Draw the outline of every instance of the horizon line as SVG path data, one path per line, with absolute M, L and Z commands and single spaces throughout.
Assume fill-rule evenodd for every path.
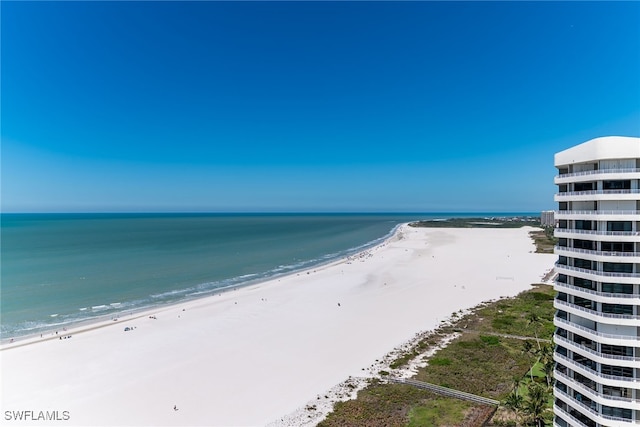
M 332 211 L 301 211 L 293 210 L 271 211 L 190 211 L 187 210 L 183 211 L 30 211 L 0 212 L 0 215 L 45 214 L 43 215 L 68 214 L 99 214 L 103 215 L 116 214 L 187 214 L 214 215 L 220 214 L 243 215 L 279 215 L 302 214 L 365 214 L 396 215 L 400 214 L 404 215 L 421 214 L 529 214 L 542 212 L 546 210 L 526 211 L 512 211 L 508 210 L 484 211 L 457 211 L 453 210 L 433 211 L 370 211 L 366 210 Z

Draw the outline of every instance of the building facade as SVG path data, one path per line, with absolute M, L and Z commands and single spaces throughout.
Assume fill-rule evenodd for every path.
M 541 226 L 546 227 L 554 227 L 555 225 L 555 211 L 542 211 L 541 214 Z
M 558 202 L 555 235 L 558 239 L 555 290 L 555 346 L 554 426 L 627 427 L 640 425 L 640 138 L 620 137 L 606 137 L 592 140 L 555 154 L 555 166 L 559 170 L 554 182 L 559 187 L 554 201 Z

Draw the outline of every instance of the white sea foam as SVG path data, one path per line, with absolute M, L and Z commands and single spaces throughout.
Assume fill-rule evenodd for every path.
M 164 275 L 156 274 L 148 268 L 135 269 L 136 274 L 145 275 L 140 287 L 143 291 L 134 296 L 135 300 L 127 300 L 125 296 L 129 291 L 118 295 L 118 288 L 127 281 L 125 268 L 122 272 L 122 281 L 117 283 L 106 297 L 103 305 L 93 300 L 93 304 L 87 303 L 87 299 L 66 299 L 59 305 L 49 309 L 55 312 L 55 316 L 37 313 L 31 317 L 38 324 L 33 328 L 50 329 L 57 325 L 51 324 L 54 320 L 67 322 L 80 322 L 90 319 L 98 319 L 102 316 L 117 316 L 124 312 L 138 311 L 142 306 L 148 307 L 177 302 L 204 296 L 208 294 L 251 284 L 303 270 L 328 263 L 375 245 L 388 237 L 388 235 L 345 250 L 336 251 L 335 242 L 331 240 L 336 236 L 336 242 L 342 240 L 343 244 L 347 239 L 334 229 L 328 229 L 330 234 L 324 234 L 323 223 L 310 222 L 311 226 L 307 230 L 313 230 L 313 235 L 308 238 L 312 239 L 317 235 L 331 238 L 328 240 L 333 247 L 328 246 L 324 254 L 320 253 L 323 249 L 319 246 L 317 252 L 307 248 L 298 252 L 294 251 L 295 256 L 276 260 L 270 267 L 256 267 L 253 273 L 243 274 L 226 278 L 218 277 L 227 273 L 225 264 L 221 269 L 204 261 L 204 257 L 195 256 L 189 264 L 195 266 L 197 272 L 207 278 L 206 274 L 211 274 L 215 280 L 204 280 L 200 283 L 190 283 L 188 279 L 180 276 L 175 281 L 172 289 L 166 290 L 173 285 L 167 284 Z M 243 260 L 244 268 L 251 268 L 251 251 L 259 250 L 263 253 L 270 250 L 262 247 L 265 241 L 260 238 L 270 216 L 255 229 L 251 228 L 244 235 L 244 229 L 240 228 L 244 220 L 241 216 L 237 221 L 239 241 L 249 244 L 246 255 L 243 251 L 233 251 L 246 257 L 246 265 Z M 5 323 L 0 331 L 0 337 L 5 338 L 9 332 L 12 336 L 17 336 L 25 329 L 22 320 L 16 319 Z M 87 281 L 81 285 L 78 294 L 89 299 L 93 288 L 103 290 L 104 281 L 99 281 L 90 285 Z M 295 239 L 305 238 L 298 229 L 290 229 L 282 228 L 284 242 L 291 236 L 296 236 Z M 53 276 L 55 281 L 38 284 L 40 287 L 57 286 L 59 281 Z M 102 228 L 96 227 L 93 232 L 98 240 L 103 236 Z M 210 259 L 217 260 L 218 253 L 213 250 L 209 252 L 205 249 L 207 256 L 212 255 Z M 121 220 L 123 225 L 131 225 L 131 221 L 140 221 L 146 218 Z M 154 236 L 162 237 L 163 230 L 154 230 Z M 68 263 L 74 262 L 74 251 L 69 254 Z M 249 238 L 255 231 L 258 240 L 254 242 Z M 359 226 L 352 226 L 348 224 L 348 231 L 357 230 Z M 346 231 L 345 223 L 339 220 L 339 227 Z M 34 239 L 39 242 L 42 236 L 34 234 Z M 83 276 L 76 278 L 84 281 L 89 276 Z M 363 237 L 367 233 L 363 233 L 353 238 Z M 211 233 L 215 233 L 215 227 L 210 227 Z M 181 245 L 187 245 L 188 242 L 177 242 Z M 8 317 L 3 312 L 3 321 Z M 234 238 L 229 238 L 229 242 L 235 242 Z M 176 262 L 182 262 L 179 255 Z M 147 263 L 151 269 L 154 263 Z M 79 284 L 68 283 L 69 286 L 74 286 Z M 111 298 L 117 302 L 108 303 Z M 394 220 L 385 222 L 393 223 L 398 221 Z M 148 287 L 148 291 L 144 292 L 144 287 Z M 228 273 L 233 274 L 230 267 Z M 152 278 L 158 279 L 156 284 Z M 148 256 L 145 251 L 142 256 Z M 175 221 L 182 221 L 178 217 Z M 380 230 L 379 222 L 376 226 Z M 207 266 L 199 270 L 200 266 Z M 330 223 L 334 224 L 333 217 Z M 163 269 L 165 264 L 160 264 Z M 183 249 L 180 245 L 177 249 Z M 170 264 L 166 266 L 173 268 Z M 267 232 L 272 233 L 273 229 Z M 62 249 L 66 250 L 63 244 Z M 80 249 L 76 252 L 81 253 Z M 210 271 L 206 272 L 207 267 Z M 173 258 L 169 261 L 173 262 Z
M 183 289 L 176 289 L 169 291 L 150 295 L 151 298 L 158 299 L 164 298 L 168 297 L 187 293 L 187 292 L 195 290 L 195 288 L 191 287 Z

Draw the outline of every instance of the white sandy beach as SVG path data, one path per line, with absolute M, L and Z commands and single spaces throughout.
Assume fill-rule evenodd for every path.
M 536 254 L 528 229 L 433 229 L 402 226 L 393 238 L 355 258 L 275 280 L 135 316 L 126 316 L 104 327 L 83 331 L 67 331 L 73 338 L 62 340 L 50 335 L 32 344 L 5 346 L 0 353 L 2 391 L 1 400 L 2 425 L 41 425 L 248 426 L 288 423 L 280 419 L 313 401 L 350 376 L 365 376 L 373 363 L 420 331 L 432 330 L 452 313 L 501 296 L 513 296 L 538 282 L 552 268 L 556 256 Z M 44 411 L 67 411 L 69 420 L 17 422 L 6 411 Z M 136 328 L 125 332 L 126 326 Z

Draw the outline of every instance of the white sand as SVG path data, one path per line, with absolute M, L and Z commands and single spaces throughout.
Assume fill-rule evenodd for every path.
M 417 229 L 403 225 L 391 240 L 353 259 L 215 296 L 153 311 L 135 319 L 124 317 L 101 328 L 85 331 L 69 331 L 73 336 L 68 340 L 51 339 L 21 346 L 5 346 L 0 353 L 2 392 L 1 425 L 211 425 L 218 426 L 263 425 L 279 421 L 351 376 L 364 376 L 374 362 L 421 331 L 431 330 L 452 313 L 501 296 L 512 296 L 538 282 L 552 268 L 555 256 L 536 254 L 528 229 Z M 68 411 L 69 421 L 19 423 L 7 418 L 7 411 Z M 124 333 L 125 326 L 136 328 Z

